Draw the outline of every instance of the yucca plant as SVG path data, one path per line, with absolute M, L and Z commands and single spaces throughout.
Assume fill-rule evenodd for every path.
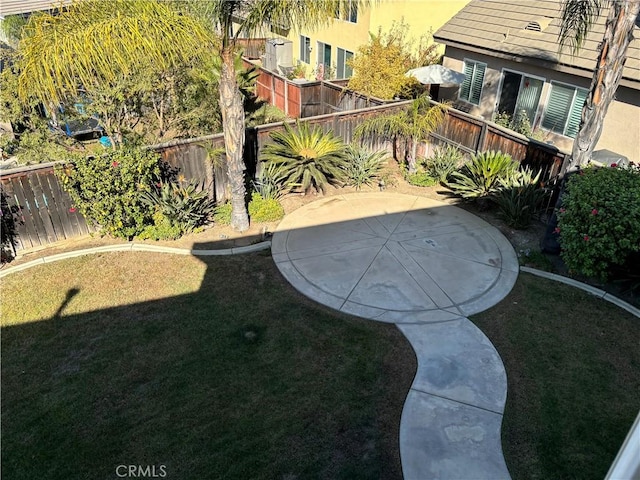
M 518 167 L 518 163 L 514 161 L 510 155 L 497 151 L 488 151 L 473 156 L 471 162 L 468 163 L 459 171 L 452 173 L 453 181 L 447 184 L 455 193 L 466 199 L 475 199 L 482 205 L 486 204 L 486 200 L 503 188 L 501 181 L 512 177 Z
M 266 145 L 262 152 L 261 159 L 283 168 L 286 177 L 285 185 L 292 188 L 298 187 L 302 192 L 306 193 L 313 189 L 324 192 L 329 184 L 339 184 L 343 178 L 343 171 L 346 155 L 346 148 L 342 140 L 331 133 L 325 133 L 318 127 L 311 127 L 306 123 L 298 123 L 295 130 L 288 125 L 284 123 L 284 131 L 274 131 L 270 135 L 274 143 Z
M 545 191 L 539 185 L 540 173 L 535 174 L 528 166 L 523 169 L 516 171 L 506 178 L 500 180 L 501 189 L 493 195 L 493 199 L 497 204 L 499 208 L 501 216 L 508 225 L 517 229 L 524 229 L 528 228 L 545 195 Z
M 252 183 L 254 188 L 261 196 L 264 200 L 272 199 L 277 200 L 287 191 L 287 187 L 286 183 L 287 177 L 286 171 L 283 167 L 272 162 L 264 162 L 256 178 Z
M 178 226 L 183 233 L 188 233 L 205 224 L 214 213 L 215 203 L 209 197 L 205 190 L 198 191 L 196 184 L 190 183 L 184 186 L 171 182 L 162 182 L 156 190 L 143 193 L 141 198 L 144 203 L 153 207 L 167 219 L 172 226 Z
M 379 176 L 387 160 L 387 153 L 384 151 L 371 152 L 365 148 L 354 146 L 349 146 L 347 150 L 347 159 L 343 168 L 346 181 L 348 184 L 353 186 L 358 190 L 364 185 L 371 185 Z
M 460 168 L 464 161 L 464 153 L 456 147 L 447 144 L 446 146 L 439 146 L 435 148 L 431 158 L 424 160 L 423 164 L 428 175 L 443 184 L 446 184 L 453 172 Z

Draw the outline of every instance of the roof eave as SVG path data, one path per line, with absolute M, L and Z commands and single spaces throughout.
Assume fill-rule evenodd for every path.
M 589 79 L 593 77 L 593 70 L 583 69 L 555 62 L 547 61 L 536 57 L 530 56 L 519 55 L 496 50 L 479 47 L 461 42 L 453 41 L 442 37 L 434 36 L 434 40 L 438 43 L 475 53 L 481 54 L 512 61 L 519 63 L 527 63 L 551 70 L 556 71 Z M 623 77 L 620 82 L 620 85 L 636 90 L 640 90 L 640 80 L 635 80 L 628 77 Z

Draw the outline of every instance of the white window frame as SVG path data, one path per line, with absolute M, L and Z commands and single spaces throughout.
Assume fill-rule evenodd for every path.
M 494 107 L 494 115 L 499 113 L 498 108 L 501 96 L 505 72 L 515 73 L 521 76 L 521 80 L 518 92 L 518 98 L 519 98 L 525 77 L 540 80 L 543 82 L 542 90 L 536 111 L 535 118 L 531 121 L 532 127 L 536 125 L 537 120 L 542 120 L 542 111 L 541 106 L 546 106 L 546 97 L 543 102 L 544 89 L 545 91 L 546 78 L 507 68 L 502 68 L 496 100 Z
M 471 95 L 475 76 L 476 74 L 476 67 L 474 66 L 473 74 L 470 83 L 470 87 L 469 92 L 468 99 L 461 98 L 462 88 L 462 84 L 458 90 L 458 100 L 474 105 L 479 106 L 482 102 L 482 94 L 484 87 L 484 78 L 486 77 L 487 69 L 487 64 L 483 62 L 478 61 L 467 58 L 463 58 L 463 70 L 464 72 L 467 63 L 472 63 L 475 65 L 480 65 L 484 66 L 483 80 L 478 97 L 478 103 L 474 103 L 471 99 L 473 96 Z
M 342 7 L 341 16 L 342 20 L 346 22 L 356 24 L 358 20 L 358 0 L 341 0 L 341 9 Z M 355 20 L 351 20 L 351 16 L 352 8 L 355 8 Z
M 347 54 L 350 54 L 352 56 L 349 58 L 353 58 L 354 52 L 344 49 L 340 47 L 337 47 L 337 62 L 339 62 L 340 57 L 340 53 L 342 50 L 343 54 L 342 75 L 341 77 L 340 74 L 341 64 L 337 63 L 336 68 L 336 72 L 337 78 L 346 78 L 350 78 L 351 74 L 349 77 L 346 76 L 346 68 L 352 68 L 347 65 Z
M 311 38 L 304 35 L 300 35 L 300 61 L 307 64 L 311 63 Z M 307 45 L 308 42 L 308 47 Z
M 550 133 L 564 137 L 572 140 L 576 137 L 572 137 L 566 134 L 566 132 L 571 115 L 572 108 L 569 111 L 562 130 L 563 133 L 558 133 L 543 126 L 549 103 L 552 93 L 553 85 L 555 84 L 569 88 L 574 88 L 574 94 L 572 99 L 571 106 L 573 107 L 578 90 L 582 90 L 586 92 L 588 97 L 589 90 L 588 88 L 580 87 L 576 85 L 554 80 L 550 80 L 547 95 L 545 99 L 544 108 L 540 120 L 540 128 Z

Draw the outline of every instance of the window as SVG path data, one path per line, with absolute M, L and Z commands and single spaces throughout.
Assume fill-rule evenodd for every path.
M 310 64 L 310 53 L 311 49 L 310 38 L 302 35 L 300 37 L 300 56 L 299 54 L 300 61 L 305 63 Z
M 459 90 L 459 99 L 464 100 L 473 104 L 477 105 L 479 104 L 483 85 L 484 76 L 486 68 L 486 64 L 485 64 L 464 59 L 464 72 L 466 77 Z
M 536 119 L 542 88 L 544 83 L 544 79 L 527 76 L 514 71 L 504 70 L 503 72 L 501 86 L 497 108 L 497 113 L 507 113 L 513 120 L 521 111 L 526 114 L 531 125 L 533 126 Z
M 358 4 L 357 0 L 343 0 L 343 8 L 342 12 L 343 16 L 343 20 L 353 23 L 357 23 L 357 12 Z
M 337 48 L 337 78 L 341 79 L 344 78 L 349 78 L 352 76 L 353 72 L 352 68 L 346 63 L 353 58 L 353 52 L 341 48 Z
M 324 65 L 324 71 L 329 71 L 331 63 L 331 45 L 323 43 L 318 41 L 317 44 L 318 48 L 317 57 L 317 61 L 318 65 Z
M 551 90 L 542 123 L 542 127 L 556 133 L 569 137 L 574 138 L 578 131 L 581 118 L 581 111 L 588 93 L 587 90 L 567 85 L 551 82 Z

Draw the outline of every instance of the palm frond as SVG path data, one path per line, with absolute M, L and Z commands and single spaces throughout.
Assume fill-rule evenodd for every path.
M 109 81 L 113 81 L 139 67 L 141 63 L 159 68 L 170 68 L 185 60 L 206 54 L 207 47 L 213 46 L 215 39 L 210 30 L 194 17 L 182 14 L 167 3 L 148 0 L 128 0 L 109 2 L 87 0 L 66 6 L 58 15 L 44 14 L 34 16 L 24 28 L 20 48 L 22 55 L 18 91 L 21 98 L 33 95 L 47 103 L 56 103 L 69 96 L 75 96 L 82 85 L 92 85 L 97 78 Z
M 589 32 L 599 16 L 607 0 L 565 0 L 563 6 L 561 17 L 561 23 L 559 35 L 559 46 L 560 50 L 569 45 L 574 56 L 583 45 Z

